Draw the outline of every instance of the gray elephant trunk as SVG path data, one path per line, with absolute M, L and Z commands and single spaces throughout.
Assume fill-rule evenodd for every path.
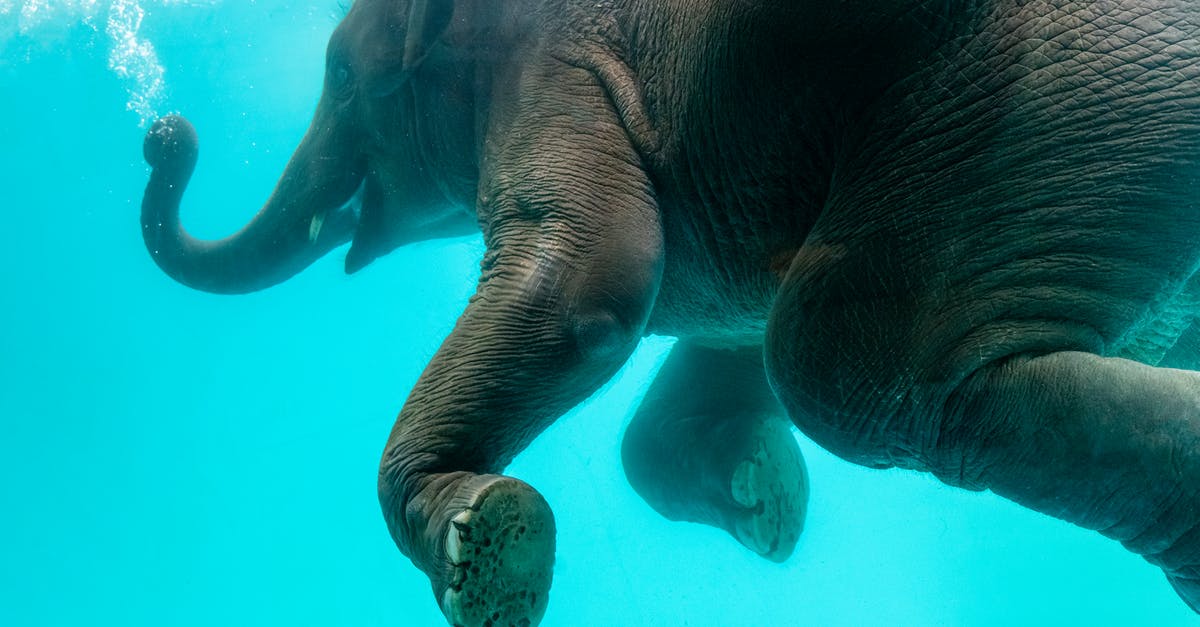
M 303 172 L 301 150 L 293 158 L 271 197 L 254 218 L 237 233 L 220 240 L 206 241 L 193 238 L 182 228 L 179 218 L 180 201 L 195 167 L 198 151 L 198 137 L 192 125 L 181 116 L 169 116 L 156 121 L 144 140 L 144 156 L 153 169 L 143 197 L 141 219 L 144 241 L 152 257 L 161 269 L 184 285 L 211 293 L 233 294 L 257 291 L 288 279 L 334 248 L 350 240 L 356 226 L 354 191 L 362 179 L 350 174 L 330 185 Z

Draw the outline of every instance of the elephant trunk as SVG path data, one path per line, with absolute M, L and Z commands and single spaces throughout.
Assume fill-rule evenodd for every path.
M 189 287 L 215 293 L 232 294 L 256 291 L 286 280 L 352 237 L 357 222 L 354 201 L 363 178 L 360 167 L 354 167 L 353 161 L 322 153 L 328 145 L 320 136 L 328 132 L 314 126 L 290 161 L 272 195 L 255 217 L 240 231 L 224 239 L 209 241 L 199 240 L 186 233 L 179 221 L 180 200 L 194 169 L 198 152 L 198 138 L 192 125 L 181 116 L 169 116 L 156 121 L 144 140 L 144 156 L 153 169 L 143 199 L 141 218 L 144 241 L 153 259 L 168 275 Z

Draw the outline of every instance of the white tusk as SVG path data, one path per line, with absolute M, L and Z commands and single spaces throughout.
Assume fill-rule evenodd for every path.
M 309 230 L 309 238 L 310 242 L 315 242 L 319 235 L 322 228 L 325 217 L 325 212 L 321 212 L 314 215 L 311 220 Z

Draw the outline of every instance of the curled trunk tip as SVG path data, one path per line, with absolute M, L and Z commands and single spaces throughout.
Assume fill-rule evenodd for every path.
M 145 136 L 143 147 L 143 155 L 148 164 L 155 170 L 173 171 L 178 174 L 190 175 L 198 155 L 198 136 L 193 125 L 184 117 L 177 115 L 169 115 L 155 121 Z

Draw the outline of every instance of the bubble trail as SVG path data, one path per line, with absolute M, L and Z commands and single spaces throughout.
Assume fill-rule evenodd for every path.
M 121 80 L 128 97 L 124 107 L 138 116 L 140 126 L 145 127 L 156 118 L 166 95 L 165 71 L 159 60 L 153 44 L 139 33 L 146 11 L 143 5 L 166 7 L 211 7 L 219 4 L 220 0 L 116 0 L 105 3 L 98 0 L 0 0 L 0 17 L 9 16 L 4 21 L 16 20 L 15 29 L 10 29 L 8 24 L 0 23 L 0 34 L 9 33 L 33 39 L 38 47 L 52 48 L 54 38 L 65 38 L 71 27 L 81 24 L 98 33 L 102 32 L 107 50 L 107 67 Z

